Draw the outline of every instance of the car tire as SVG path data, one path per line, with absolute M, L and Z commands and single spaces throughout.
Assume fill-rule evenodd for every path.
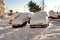
M 12 25 L 13 28 L 18 28 L 18 25 Z

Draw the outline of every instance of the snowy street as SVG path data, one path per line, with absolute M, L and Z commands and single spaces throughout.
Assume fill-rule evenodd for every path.
M 57 40 L 58 39 L 59 40 L 60 38 L 59 39 L 60 35 L 59 37 L 60 33 L 60 22 L 58 21 L 54 21 L 50 22 L 48 27 L 46 28 L 29 28 L 27 25 L 21 28 L 12 28 L 12 24 L 11 26 L 8 22 L 9 22 L 9 19 L 6 19 L 4 22 L 4 19 L 1 19 L 0 22 L 1 20 L 0 25 L 0 40 L 55 40 L 56 37 L 56 39 Z M 53 37 L 54 35 L 55 37 Z M 51 38 L 52 37 L 54 38 Z M 50 39 L 47 39 L 48 38 Z
M 39 28 L 29 28 L 27 25 L 22 28 L 12 28 L 12 24 L 11 26 L 8 22 L 10 20 L 6 19 L 5 22 L 2 18 L 0 21 L 1 21 L 0 26 L 0 40 L 31 40 L 32 39 L 41 33 L 44 28 L 43 29 Z
M 54 21 L 50 22 L 48 27 L 45 29 L 43 31 L 40 35 L 38 35 L 34 38 L 31 40 L 60 40 L 60 22 L 58 21 Z
M 60 0 L 0 0 L 0 40 L 60 40 Z
M 4 29 L 0 29 L 0 40 L 30 40 L 34 38 L 35 36 L 39 35 L 42 31 L 43 30 L 39 28 L 33 29 L 22 27 L 24 28 L 10 28 Z M 39 31 L 38 32 L 38 30 L 39 30 Z

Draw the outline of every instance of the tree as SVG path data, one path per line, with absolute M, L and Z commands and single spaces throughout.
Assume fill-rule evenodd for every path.
M 41 10 L 41 6 L 40 8 L 39 5 L 35 5 L 37 4 L 31 1 L 28 3 L 29 10 L 32 12 L 37 12 Z
M 10 14 L 8 15 L 12 15 L 13 14 L 13 10 L 9 10 Z

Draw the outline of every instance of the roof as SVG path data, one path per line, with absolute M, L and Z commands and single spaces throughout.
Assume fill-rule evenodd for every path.
M 42 19 L 40 20 L 44 19 L 43 20 L 47 18 L 45 18 L 47 15 L 48 14 L 44 11 L 38 11 L 40 12 L 36 12 L 31 18 L 33 20 L 35 20 Z

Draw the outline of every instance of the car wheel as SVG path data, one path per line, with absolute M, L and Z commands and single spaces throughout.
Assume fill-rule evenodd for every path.
M 45 25 L 41 25 L 41 28 L 47 28 L 48 25 L 46 23 Z

